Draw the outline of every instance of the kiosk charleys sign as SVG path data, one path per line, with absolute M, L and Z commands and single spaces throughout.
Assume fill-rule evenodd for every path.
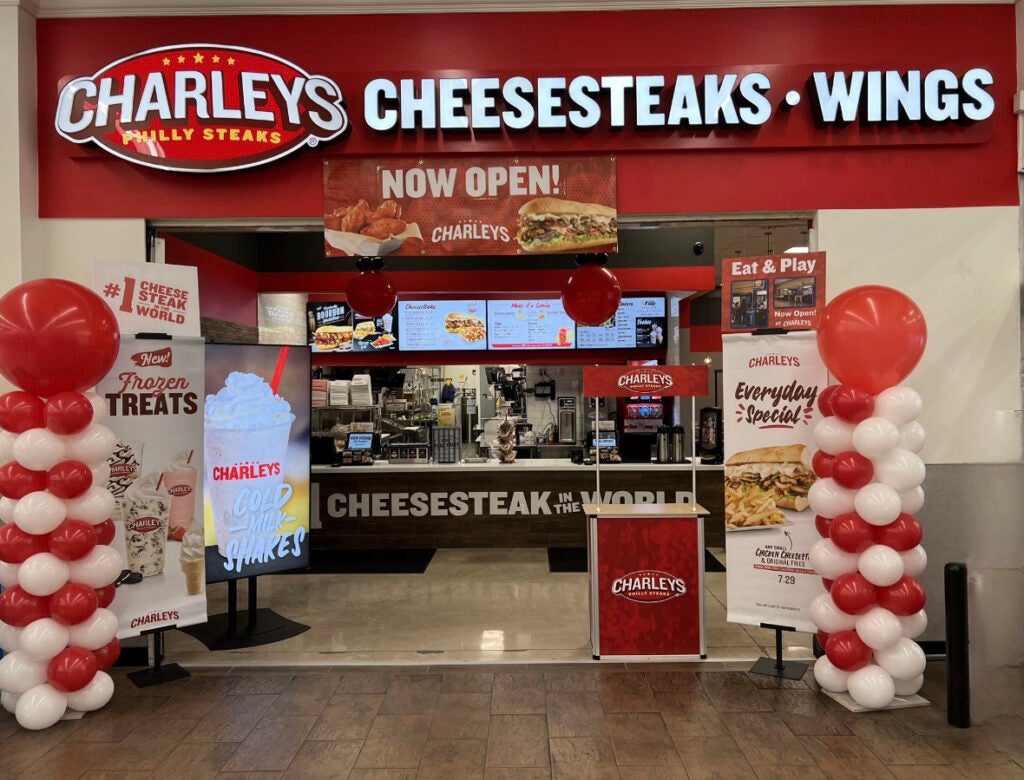
M 313 147 L 343 135 L 349 124 L 340 87 L 327 76 L 309 74 L 298 66 L 279 57 L 244 47 L 189 43 L 147 50 L 107 64 L 92 76 L 72 79 L 59 92 L 55 123 L 58 134 L 75 143 L 94 142 L 112 154 L 133 162 L 164 170 L 197 172 L 226 171 L 248 168 L 276 160 L 306 146 Z
M 670 573 L 658 570 L 645 570 L 628 573 L 614 580 L 611 585 L 611 593 L 637 603 L 659 603 L 684 595 L 688 592 L 685 581 L 681 578 Z

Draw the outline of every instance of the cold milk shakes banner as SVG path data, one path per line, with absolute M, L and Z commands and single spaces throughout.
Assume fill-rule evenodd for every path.
M 118 437 L 109 465 L 108 488 L 117 500 L 114 544 L 124 554 L 129 575 L 118 587 L 111 608 L 119 617 L 118 638 L 130 637 L 153 629 L 204 623 L 208 617 L 204 578 L 204 534 L 200 485 L 203 462 L 203 433 L 204 345 L 202 339 L 140 339 L 123 335 L 118 357 L 109 374 L 96 387 L 106 404 L 106 424 Z
M 216 582 L 304 567 L 309 561 L 309 492 L 310 350 L 305 347 L 281 347 L 238 345 L 208 345 L 206 353 L 205 449 L 204 494 L 207 581 Z
M 816 630 L 808 612 L 810 601 L 824 589 L 808 560 L 811 547 L 819 538 L 806 495 L 815 477 L 810 465 L 814 448 L 812 432 L 819 414 L 816 404 L 818 395 L 828 384 L 827 371 L 818 354 L 815 332 L 757 336 L 735 334 L 723 336 L 724 396 L 725 488 L 728 612 L 729 622 L 778 625 L 812 633 Z

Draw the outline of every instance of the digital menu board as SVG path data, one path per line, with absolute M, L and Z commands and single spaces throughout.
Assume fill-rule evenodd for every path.
M 576 324 L 565 312 L 560 299 L 538 299 L 534 300 L 488 300 L 488 349 L 500 350 L 570 349 L 575 345 Z
M 664 344 L 666 324 L 666 309 L 664 297 L 623 297 L 616 314 L 602 325 L 594 326 L 580 326 L 577 331 L 577 346 L 582 349 L 659 347 Z
M 400 336 L 399 331 L 398 305 L 389 312 L 381 317 L 374 318 L 366 317 L 353 311 L 353 343 L 355 351 L 368 352 L 378 352 L 397 351 L 399 347 Z
M 402 326 L 401 351 L 462 351 L 487 349 L 487 319 L 488 303 L 483 300 L 447 300 L 423 301 L 410 300 L 398 302 L 397 311 Z
M 350 351 L 352 347 L 352 309 L 346 302 L 333 302 L 307 303 L 307 326 L 308 344 L 317 352 Z

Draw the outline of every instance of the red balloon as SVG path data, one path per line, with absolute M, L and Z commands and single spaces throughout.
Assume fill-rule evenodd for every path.
M 84 462 L 69 460 L 55 464 L 45 475 L 45 487 L 57 497 L 63 499 L 70 499 L 81 495 L 92 485 L 93 481 L 92 471 Z
M 30 429 L 44 427 L 43 400 L 37 396 L 23 391 L 14 391 L 0 395 L 0 428 L 18 435 Z
M 116 358 L 119 346 L 119 332 L 115 316 L 108 305 L 96 294 L 82 285 L 63 279 L 39 279 L 16 286 L 0 298 L 0 373 L 13 384 L 39 396 L 49 397 L 64 391 L 80 391 L 95 385 L 110 369 Z M 55 356 L 55 350 L 59 350 L 59 360 Z
M 561 292 L 561 299 L 565 311 L 574 322 L 586 326 L 599 326 L 615 315 L 621 300 L 621 286 L 616 275 L 600 263 L 583 263 L 571 274 Z
M 96 545 L 96 536 L 91 525 L 83 521 L 71 519 L 65 521 L 49 534 L 49 551 L 59 558 L 65 561 L 77 560 L 90 552 Z
M 819 394 L 817 402 L 819 410 L 825 417 L 832 416 L 835 414 L 831 401 L 833 395 L 839 387 L 839 385 L 829 385 Z
M 101 608 L 108 608 L 114 599 L 116 594 L 116 585 L 112 583 L 111 584 L 95 589 L 98 601 L 98 606 Z
M 832 664 L 842 671 L 851 672 L 864 667 L 870 662 L 872 655 L 872 649 L 865 644 L 854 630 L 843 630 L 832 635 L 825 646 L 826 654 Z
M 909 616 L 915 614 L 925 607 L 926 599 L 926 593 L 919 581 L 911 577 L 904 575 L 894 584 L 890 586 L 877 588 L 878 596 L 878 604 L 898 616 Z
M 816 635 L 818 644 L 821 648 L 825 648 L 829 639 L 833 635 L 829 633 L 822 630 L 818 630 Z
M 925 348 L 927 333 L 924 315 L 912 300 L 897 290 L 885 286 L 869 285 L 854 288 L 839 295 L 828 305 L 820 318 L 817 339 L 819 351 L 829 371 L 843 383 L 873 394 L 901 383 L 917 365 Z
M 99 671 L 105 670 L 114 665 L 120 655 L 121 647 L 118 639 L 115 637 L 110 643 L 92 652 L 96 659 Z
M 913 548 L 919 544 L 923 537 L 923 530 L 919 522 L 912 516 L 906 513 L 901 513 L 896 520 L 887 525 L 874 527 L 874 539 L 876 543 L 886 545 L 901 553 Z
M 24 627 L 39 619 L 50 616 L 49 607 L 50 597 L 35 596 L 26 592 L 19 584 L 0 592 L 0 621 L 16 627 Z
M 826 538 L 830 538 L 830 529 L 833 519 L 825 517 L 821 515 L 815 515 L 815 527 L 821 537 Z
M 397 294 L 395 286 L 390 277 L 386 273 L 373 269 L 362 271 L 355 277 L 350 280 L 346 289 L 346 295 L 348 302 L 356 313 L 366 317 L 381 317 L 391 311 L 397 302 Z
M 109 545 L 113 540 L 115 536 L 115 526 L 113 520 L 109 519 L 101 523 L 91 526 L 95 535 L 97 545 Z
M 829 536 L 835 545 L 842 550 L 849 553 L 860 553 L 875 543 L 874 531 L 875 527 L 869 524 L 855 513 L 846 513 L 834 519 L 829 530 Z
M 31 556 L 48 550 L 46 535 L 28 534 L 13 522 L 0 527 L 0 561 L 12 564 L 21 564 Z
M 13 499 L 19 499 L 32 492 L 41 491 L 46 488 L 46 472 L 29 470 L 16 461 L 11 460 L 0 466 L 0 494 Z
M 825 578 L 821 578 L 822 583 L 826 591 L 830 592 L 832 587 L 834 583 L 834 580 Z
M 47 676 L 49 684 L 58 691 L 66 693 L 80 690 L 92 680 L 98 670 L 98 664 L 97 659 L 93 652 L 80 647 L 67 647 L 51 659 L 47 668 Z
M 858 572 L 844 573 L 835 579 L 830 591 L 833 601 L 839 609 L 849 614 L 854 615 L 865 612 L 877 603 L 878 598 L 875 586 L 869 582 Z
M 832 478 L 842 487 L 855 490 L 865 486 L 871 481 L 874 475 L 874 470 L 872 462 L 868 458 L 853 450 L 838 453 L 834 458 Z
M 46 427 L 54 433 L 62 435 L 71 435 L 79 432 L 86 428 L 93 419 L 94 411 L 92 404 L 88 398 L 81 393 L 69 391 L 56 394 L 48 398 L 45 405 L 44 414 Z
M 92 588 L 81 583 L 68 583 L 57 591 L 50 597 L 49 616 L 63 625 L 75 625 L 87 619 L 94 613 L 98 606 L 98 599 L 96 591 Z
M 866 419 L 872 415 L 874 408 L 874 399 L 873 395 L 855 387 L 844 385 L 839 385 L 831 397 L 831 406 L 836 416 L 845 421 L 856 424 Z
M 812 468 L 817 476 L 823 478 L 828 478 L 832 476 L 834 465 L 834 456 L 821 450 L 816 450 L 812 459 Z

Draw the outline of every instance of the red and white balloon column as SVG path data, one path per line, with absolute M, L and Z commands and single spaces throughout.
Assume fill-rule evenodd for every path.
M 27 729 L 44 729 L 61 719 L 66 710 L 91 711 L 103 707 L 113 695 L 113 679 L 105 672 L 118 658 L 117 618 L 108 608 L 125 561 L 113 547 L 115 500 L 106 488 L 109 471 L 106 462 L 115 442 L 114 434 L 100 423 L 105 414 L 103 400 L 90 389 L 110 370 L 118 351 L 119 333 L 114 313 L 95 293 L 68 280 L 44 279 L 22 284 L 0 297 L 0 374 L 22 389 L 0 395 L 0 582 L 0 645 L 7 653 L 0 661 L 0 703 Z
M 809 562 L 822 577 L 827 592 L 816 597 L 809 608 L 825 653 L 814 665 L 815 680 L 827 691 L 846 692 L 863 708 L 884 708 L 897 696 L 913 695 L 922 687 L 926 656 L 914 640 L 926 629 L 925 592 L 917 578 L 927 565 L 920 524 L 914 516 L 924 504 L 925 465 L 918 455 L 926 435 L 917 419 L 923 403 L 915 390 L 900 384 L 916 366 L 924 350 L 927 336 L 924 318 L 916 304 L 896 289 L 869 285 L 844 292 L 828 305 L 819 325 L 818 344 L 824 363 L 841 384 L 829 386 L 818 398 L 823 415 L 815 429 L 814 469 L 818 477 L 808 496 L 821 538 L 811 549 Z

